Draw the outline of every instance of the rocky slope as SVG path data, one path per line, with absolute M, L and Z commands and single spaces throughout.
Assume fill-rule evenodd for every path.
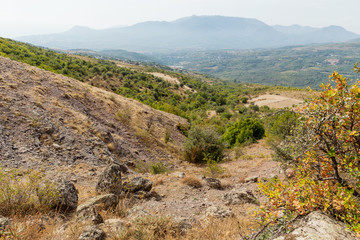
M 155 162 L 172 160 L 177 159 L 184 137 L 176 127 L 188 124 L 186 120 L 174 115 L 155 110 L 136 101 L 105 91 L 66 77 L 55 74 L 1 57 L 0 64 L 0 145 L 1 166 L 6 167 L 54 167 L 67 166 L 82 163 L 97 166 L 105 165 L 111 162 L 128 162 L 130 166 L 136 161 Z M 166 144 L 164 140 L 165 132 L 169 135 L 170 139 Z

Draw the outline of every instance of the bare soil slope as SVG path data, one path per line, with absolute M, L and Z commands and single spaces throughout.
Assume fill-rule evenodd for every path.
M 167 161 L 171 162 L 177 159 L 184 137 L 177 129 L 177 125 L 188 125 L 187 121 L 180 117 L 153 109 L 134 100 L 128 99 L 69 78 L 0 57 L 0 164 L 4 167 L 31 167 L 73 165 L 81 162 L 92 165 L 104 165 L 114 161 L 121 161 L 126 162 L 130 165 L 135 161 Z M 164 140 L 165 132 L 171 136 L 167 144 Z

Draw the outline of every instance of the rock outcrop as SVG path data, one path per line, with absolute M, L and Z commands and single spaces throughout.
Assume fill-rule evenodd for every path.
M 293 224 L 296 228 L 288 234 L 278 237 L 273 240 L 285 240 L 289 239 L 304 240 L 354 240 L 358 239 L 353 232 L 350 232 L 347 228 L 345 224 L 334 219 L 318 211 L 311 213 L 305 217 L 299 220 Z
M 223 199 L 224 203 L 227 205 L 234 205 L 248 203 L 254 204 L 258 204 L 258 202 L 256 198 L 251 191 L 243 189 L 237 190 L 239 189 L 234 189 L 224 194 Z
M 120 165 L 114 164 L 105 169 L 103 173 L 101 175 L 96 186 L 96 191 L 99 193 L 105 193 L 120 194 L 122 190 L 122 180 L 121 178 L 122 168 Z

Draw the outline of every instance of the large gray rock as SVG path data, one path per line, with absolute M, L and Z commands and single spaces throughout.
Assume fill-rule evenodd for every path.
M 297 240 L 355 240 L 357 239 L 354 233 L 351 232 L 347 229 L 345 224 L 334 219 L 317 211 L 311 213 L 305 217 L 294 223 L 295 229 L 290 233 L 275 239 L 276 240 L 296 239 Z
M 152 181 L 142 178 L 144 177 L 139 176 L 132 179 L 128 182 L 124 183 L 124 190 L 133 193 L 140 191 L 149 192 L 152 188 Z
M 221 181 L 215 178 L 204 178 L 204 181 L 207 183 L 205 184 L 211 188 L 216 189 L 220 189 L 218 190 L 222 189 Z
M 119 199 L 117 195 L 113 194 L 106 194 L 102 195 L 96 196 L 88 200 L 82 204 L 78 206 L 76 211 L 78 216 L 82 216 L 80 215 L 82 214 L 86 215 L 87 214 L 82 212 L 87 211 L 89 210 L 93 207 L 97 205 L 103 204 L 104 205 L 106 209 L 114 207 L 118 204 Z
M 106 239 L 106 235 L 104 231 L 98 227 L 96 226 L 89 226 L 85 228 L 79 237 L 79 240 L 104 240 Z
M 205 212 L 205 214 L 207 217 L 224 218 L 234 216 L 234 213 L 230 210 L 222 208 L 218 206 L 212 206 L 208 208 L 207 208 Z
M 223 200 L 226 205 L 234 205 L 248 203 L 254 204 L 258 204 L 258 202 L 256 198 L 251 191 L 243 189 L 234 189 L 229 192 L 225 193 L 223 197 Z
M 97 184 L 96 187 L 96 191 L 99 193 L 107 193 L 120 194 L 122 190 L 122 183 L 121 176 L 122 168 L 121 166 L 117 164 L 113 164 L 105 169 L 103 173 L 101 174 Z

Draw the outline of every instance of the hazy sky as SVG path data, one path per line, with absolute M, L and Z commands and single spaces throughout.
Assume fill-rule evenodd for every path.
M 170 21 L 183 17 L 194 15 L 219 15 L 252 18 L 256 18 L 270 25 L 290 25 L 295 24 L 318 27 L 333 25 L 338 25 L 356 33 L 360 34 L 360 0 L 355 0 L 0 0 L 0 37 L 13 37 L 31 34 L 53 33 L 67 30 L 76 25 L 86 26 L 97 29 L 126 25 L 130 25 L 140 22 L 153 20 Z

